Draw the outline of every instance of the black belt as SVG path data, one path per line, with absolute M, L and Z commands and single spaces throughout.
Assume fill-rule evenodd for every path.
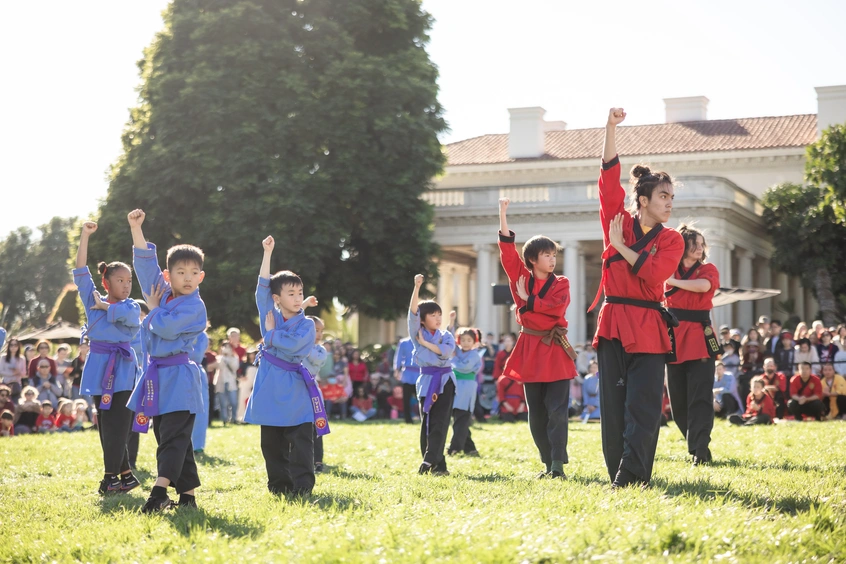
M 660 302 L 654 302 L 629 298 L 610 296 L 606 296 L 605 302 L 609 304 L 614 304 L 627 305 L 655 310 L 659 312 L 667 325 L 668 329 L 668 335 L 670 339 L 672 349 L 670 353 L 667 353 L 667 362 L 675 362 L 676 358 L 676 346 L 674 328 L 679 326 L 679 321 L 677 317 Z
M 704 325 L 711 325 L 710 310 L 693 310 L 687 309 L 669 308 L 670 313 L 676 316 L 679 321 L 684 321 L 689 322 L 700 323 Z

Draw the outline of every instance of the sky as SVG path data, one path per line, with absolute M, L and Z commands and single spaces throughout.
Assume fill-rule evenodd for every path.
M 569 129 L 603 126 L 609 107 L 625 107 L 628 125 L 664 122 L 663 98 L 702 95 L 709 97 L 708 119 L 816 113 L 815 86 L 846 84 L 846 34 L 842 30 L 846 7 L 842 0 L 642 1 L 498 0 L 423 0 L 424 7 L 435 19 L 428 50 L 439 71 L 440 100 L 451 130 L 441 136 L 444 143 L 508 130 L 508 107 L 541 106 L 547 110 L 546 119 L 566 121 Z M 55 215 L 89 217 L 107 191 L 106 172 L 120 153 L 120 135 L 137 95 L 139 79 L 136 63 L 162 25 L 161 14 L 168 0 L 90 0 L 82 2 L 0 2 L 0 238 L 20 226 L 38 227 Z

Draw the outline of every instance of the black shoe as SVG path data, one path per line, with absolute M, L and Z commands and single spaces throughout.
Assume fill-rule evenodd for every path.
M 315 473 L 319 473 L 323 472 L 324 468 L 324 466 L 322 462 L 315 462 L 314 465 L 314 471 Z
M 197 508 L 196 498 L 192 495 L 180 494 L 179 502 L 178 503 L 178 507 L 182 507 Z
M 545 479 L 551 477 L 551 472 L 549 471 L 542 471 L 535 476 L 536 479 Z
M 645 487 L 648 483 L 641 478 L 625 468 L 621 467 L 618 471 L 612 484 L 612 489 L 619 489 L 628 487 L 633 485 L 638 486 Z
M 472 451 L 465 452 L 465 456 L 474 457 L 481 457 L 480 453 L 476 450 L 472 450 Z
M 120 480 L 121 484 L 120 485 L 121 492 L 127 492 L 141 485 L 140 483 L 134 475 L 135 474 L 129 473 L 131 474 L 121 475 Z
M 706 465 L 711 462 L 711 453 L 709 449 L 705 449 L 704 451 L 700 451 L 695 454 L 693 458 L 693 466 L 697 466 Z
M 100 495 L 106 495 L 119 493 L 123 493 L 122 485 L 121 480 L 118 476 L 113 476 L 110 478 L 101 480 L 100 485 L 98 491 Z
M 430 474 L 432 470 L 432 466 L 430 464 L 422 463 L 419 468 L 418 470 L 418 474 L 421 475 L 426 474 Z
M 450 449 L 447 451 L 447 455 L 449 456 L 453 456 L 460 453 L 462 451 Z
M 551 478 L 552 479 L 556 479 L 567 480 L 567 476 L 562 472 L 560 472 L 556 470 L 553 470 L 548 473 L 547 477 Z
M 147 514 L 161 512 L 175 507 L 174 502 L 168 497 L 149 497 L 141 511 L 143 513 Z
M 304 488 L 295 488 L 290 492 L 289 496 L 293 498 L 303 498 L 311 496 L 313 490 Z

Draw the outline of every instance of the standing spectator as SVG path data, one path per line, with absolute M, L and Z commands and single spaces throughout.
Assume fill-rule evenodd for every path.
M 24 354 L 25 364 L 27 368 L 27 373 L 22 380 L 23 386 L 29 385 L 29 368 L 30 364 L 37 354 L 35 348 L 31 345 L 24 345 Z
M 825 329 L 820 336 L 820 343 L 816 345 L 816 348 L 820 365 L 827 363 L 833 363 L 836 354 L 839 350 L 836 344 L 833 343 L 833 336 L 831 332 Z
M 795 344 L 793 340 L 793 333 L 784 330 L 781 334 L 781 339 L 777 348 L 773 356 L 777 370 L 789 374 L 793 374 L 795 369 Z
M 830 362 L 822 363 L 822 376 L 821 380 L 822 390 L 822 395 L 825 411 L 828 419 L 833 419 L 843 414 L 846 414 L 846 380 L 842 375 L 835 373 L 834 365 Z
M 419 367 L 414 363 L 413 354 L 413 344 L 410 337 L 400 339 L 394 359 L 395 378 L 402 383 L 403 399 L 403 405 L 401 410 L 406 423 L 413 423 L 411 404 L 412 398 L 416 396 L 416 382 L 420 372 Z
M 804 361 L 799 364 L 799 374 L 793 376 L 790 382 L 790 394 L 791 398 L 788 404 L 788 412 L 800 421 L 806 416 L 814 417 L 817 421 L 821 420 L 824 409 L 821 399 L 822 391 L 822 386 L 819 378 L 812 373 L 811 363 Z
M 32 358 L 28 366 L 28 377 L 31 379 L 35 377 L 38 372 L 38 365 L 40 361 L 44 360 L 48 362 L 50 366 L 50 373 L 54 378 L 57 374 L 57 369 L 55 361 L 49 357 L 51 348 L 51 344 L 45 340 L 41 340 L 37 342 L 36 347 L 37 356 Z
M 740 360 L 735 343 L 730 340 L 723 343 L 723 354 L 721 360 L 724 365 L 725 370 L 731 373 L 736 377 L 739 373 Z
M 82 374 L 89 350 L 89 345 L 87 340 L 79 345 L 77 357 L 71 361 L 71 369 L 68 378 L 71 384 L 71 392 L 70 396 L 72 400 L 81 399 L 80 391 L 79 393 Z
M 788 379 L 783 372 L 777 371 L 777 367 L 773 359 L 769 358 L 764 361 L 764 372 L 761 376 L 765 391 L 773 400 L 775 408 L 775 416 L 779 418 L 783 418 L 787 408 Z
M 756 328 L 751 328 L 747 335 L 742 338 L 740 353 L 741 365 L 747 362 L 746 358 L 748 355 L 751 347 L 755 347 L 760 352 L 762 349 L 762 340 Z
M 251 348 L 246 351 L 246 364 L 244 364 L 244 372 L 243 377 L 239 378 L 238 385 L 239 402 L 237 420 L 239 423 L 243 423 L 246 410 L 246 405 L 252 391 L 258 369 L 254 364 L 257 351 L 255 348 Z M 321 372 L 325 366 L 321 368 Z
M 765 315 L 761 315 L 758 320 L 756 330 L 758 333 L 760 342 L 763 343 L 766 338 L 770 335 L 771 327 L 771 322 L 769 317 Z
M 796 327 L 794 332 L 793 339 L 797 343 L 800 339 L 804 339 L 808 338 L 809 332 L 808 328 L 805 322 L 799 322 Z
M 483 361 L 483 374 L 493 377 L 494 371 L 494 365 L 495 359 L 498 349 L 494 339 L 494 334 L 489 332 L 486 336 L 484 342 L 482 359 Z
M 581 415 L 582 420 L 585 424 L 590 420 L 597 420 L 601 419 L 599 389 L 599 383 L 598 364 L 595 360 L 589 363 L 588 374 L 584 377 L 583 392 L 583 409 Z
M 216 401 L 215 382 L 215 377 L 218 367 L 218 357 L 212 352 L 210 346 L 205 353 L 203 360 L 201 364 L 206 373 L 208 383 L 209 391 L 208 420 L 208 427 L 211 427 L 211 423 L 214 417 Z
M 224 426 L 237 420 L 238 400 L 238 385 L 237 372 L 240 367 L 240 360 L 230 341 L 222 344 L 219 352 L 217 373 L 215 378 L 216 386 L 215 390 L 220 400 L 220 417 Z
M 815 334 L 819 339 L 821 337 L 822 333 L 825 329 L 824 323 L 820 320 L 815 320 L 812 324 L 812 328 L 810 333 L 808 337 L 810 338 Z
M 71 397 L 71 380 L 69 377 L 72 370 L 72 360 L 70 356 L 71 349 L 69 345 L 65 344 L 61 344 L 57 349 L 55 358 L 54 359 L 56 363 L 58 379 L 60 385 L 63 389 L 63 397 Z
M 344 390 L 344 396 L 336 398 L 335 401 L 339 406 L 341 419 L 346 419 L 347 415 L 348 403 L 352 394 L 352 384 L 350 380 L 348 362 L 343 353 L 342 349 L 336 349 L 333 355 L 333 371 L 336 384 L 341 385 Z
M 22 355 L 20 342 L 16 338 L 12 338 L 8 341 L 6 353 L 0 359 L 0 382 L 10 387 L 12 400 L 17 401 L 20 397 L 23 385 L 23 380 L 27 375 L 25 360 Z
M 20 398 L 18 407 L 15 413 L 16 418 L 15 425 L 15 435 L 35 433 L 37 429 L 36 425 L 37 419 L 41 412 L 41 405 L 37 400 L 37 390 L 31 386 L 25 386 L 22 391 L 22 397 Z
M 513 349 L 516 341 L 516 337 L 512 332 L 503 337 L 502 343 L 502 347 L 498 352 L 495 358 L 495 361 L 493 374 L 494 378 L 498 380 L 503 373 L 505 364 Z
M 353 349 L 351 355 L 348 367 L 348 373 L 353 386 L 353 393 L 355 397 L 358 397 L 358 388 L 364 388 L 369 378 L 367 366 L 361 359 L 361 355 L 359 349 Z
M 736 381 L 734 377 L 731 373 L 726 371 L 722 362 L 717 362 L 715 366 L 715 370 L 713 390 L 713 405 L 715 416 L 722 418 L 726 418 L 739 412 L 741 404 L 738 394 Z
M 233 353 L 239 360 L 239 366 L 237 372 L 237 377 L 240 378 L 244 376 L 246 368 L 246 359 L 247 353 L 246 348 L 241 345 L 241 333 L 239 328 L 232 327 L 227 330 L 227 337 L 230 345 L 231 345 Z
M 796 341 L 794 356 L 794 368 L 793 373 L 798 373 L 800 364 L 807 361 L 811 366 L 811 370 L 815 373 L 819 373 L 819 357 L 816 348 L 812 346 L 811 342 L 809 338 L 804 338 Z
M 35 376 L 31 378 L 32 385 L 38 390 L 38 401 L 41 402 L 49 401 L 53 406 L 57 407 L 59 398 L 62 397 L 62 389 L 58 382 L 56 374 L 51 373 L 51 366 L 52 359 L 46 358 L 36 357 L 37 365 L 37 372 Z
M 759 378 L 754 378 L 752 382 L 752 390 L 748 396 L 746 402 L 746 412 L 742 415 L 730 415 L 729 420 L 732 424 L 748 426 L 762 424 L 771 424 L 775 417 L 775 411 L 772 398 L 764 391 L 764 382 Z
M 768 334 L 764 341 L 764 357 L 770 357 L 775 355 L 781 341 L 782 325 L 781 321 L 775 319 L 771 321 Z

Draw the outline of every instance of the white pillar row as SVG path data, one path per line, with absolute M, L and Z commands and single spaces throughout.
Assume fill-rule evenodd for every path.
M 806 314 L 809 319 L 809 322 L 813 322 L 814 320 L 821 319 L 818 315 L 820 308 L 819 302 L 814 295 L 812 288 L 805 288 L 806 303 L 805 308 Z
M 745 250 L 741 250 L 738 254 L 738 287 L 748 289 L 753 287 L 753 260 L 755 256 L 752 252 Z M 738 315 L 737 324 L 744 334 L 750 328 L 754 326 L 755 319 L 753 319 L 753 305 L 751 301 L 742 301 L 738 303 Z
M 565 314 L 569 324 L 568 334 L 571 341 L 577 343 L 583 340 L 581 336 L 584 332 L 584 315 L 579 301 L 579 297 L 583 292 L 583 288 L 578 287 L 578 282 L 580 277 L 579 268 L 579 261 L 580 245 L 578 241 L 565 241 L 560 244 L 564 249 L 564 258 L 563 273 L 568 279 L 570 283 L 570 303 Z
M 469 302 L 470 285 L 469 282 L 469 268 L 462 266 L 458 272 L 458 296 L 457 305 L 458 323 L 465 325 L 470 325 Z
M 772 282 L 772 275 L 770 265 L 770 259 L 765 257 L 761 257 L 759 263 L 756 273 L 755 285 L 757 288 L 768 289 L 773 287 Z M 759 316 L 766 315 L 771 319 L 774 317 L 773 306 L 773 301 L 771 297 L 765 299 L 754 301 L 755 311 L 755 315 L 756 323 Z
M 493 300 L 492 287 L 492 257 L 493 251 L 491 245 L 483 244 L 477 244 L 473 246 L 477 254 L 476 275 L 476 298 L 474 306 L 474 325 L 480 329 L 483 333 L 492 332 L 496 335 L 492 328 L 492 322 L 494 307 L 492 304 Z
M 442 308 L 445 322 L 448 318 L 448 314 L 453 309 L 453 292 L 454 288 L 453 277 L 453 269 L 452 265 L 445 263 L 439 263 L 439 279 L 437 289 L 437 302 Z
M 577 310 L 582 321 L 581 333 L 577 335 L 578 339 L 572 344 L 588 342 L 589 338 L 587 334 L 587 310 L 589 298 L 587 294 L 586 279 L 586 259 L 582 247 L 579 253 L 578 278 L 576 281 L 577 294 L 579 301 L 579 309 Z M 571 281 L 571 289 L 573 283 Z
M 794 313 L 798 316 L 800 321 L 806 322 L 810 327 L 810 323 L 814 320 L 807 320 L 805 312 L 805 302 L 804 289 L 798 276 L 790 276 L 790 297 L 794 303 Z
M 731 266 L 731 252 L 727 245 L 718 241 L 709 241 L 709 261 L 718 269 L 721 287 L 728 287 L 732 285 Z M 720 325 L 727 325 L 731 326 L 732 322 L 731 315 L 732 309 L 730 305 L 713 308 L 712 317 L 712 322 L 717 329 Z
M 491 328 L 484 332 L 492 332 L 497 338 L 500 332 L 505 331 L 505 327 L 508 327 L 508 322 L 509 316 L 513 318 L 513 313 L 504 305 L 498 305 L 494 306 L 492 303 L 492 291 L 491 284 L 498 284 L 500 279 L 500 275 L 502 268 L 500 263 L 498 247 L 495 245 L 490 245 L 491 253 L 490 270 L 489 293 L 488 307 L 492 310 L 491 321 Z

